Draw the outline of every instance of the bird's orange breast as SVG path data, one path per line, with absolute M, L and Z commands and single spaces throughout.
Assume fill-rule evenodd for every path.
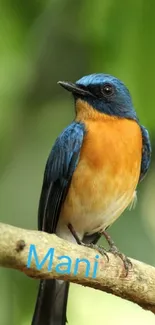
M 140 127 L 136 122 L 132 120 L 113 118 L 106 116 L 100 120 L 87 119 L 84 121 L 87 132 L 85 136 L 78 165 L 74 173 L 68 194 L 61 212 L 61 217 L 66 223 L 71 222 L 77 231 L 86 233 L 92 233 L 96 231 L 105 229 L 108 226 L 121 214 L 130 203 L 134 196 L 136 187 L 139 179 L 142 153 L 142 139 Z

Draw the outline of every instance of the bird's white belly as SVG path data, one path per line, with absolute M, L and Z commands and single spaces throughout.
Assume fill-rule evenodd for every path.
M 105 210 L 105 206 L 104 204 L 103 209 L 101 205 L 101 210 L 95 213 L 93 212 L 89 209 L 86 211 L 85 207 L 83 212 L 82 206 L 81 208 L 81 212 L 79 208 L 79 215 L 73 215 L 71 221 L 69 218 L 68 220 L 63 218 L 63 215 L 59 220 L 57 230 L 57 235 L 65 239 L 70 241 L 74 241 L 70 232 L 68 229 L 67 224 L 71 223 L 76 232 L 78 236 L 81 240 L 85 234 L 89 234 L 90 235 L 97 232 L 102 232 L 117 219 L 126 208 L 129 204 L 136 201 L 136 191 L 134 191 L 133 195 L 129 194 L 129 192 L 127 192 L 122 195 L 116 199 L 111 200 L 110 204 L 108 204 Z M 82 218 L 82 223 L 81 221 Z
M 86 231 L 89 235 L 98 232 L 103 231 L 109 226 L 117 219 L 130 203 L 133 200 L 135 200 L 136 192 L 135 190 L 132 200 L 129 196 L 128 193 L 125 193 L 117 199 L 112 201 L 110 205 L 104 210 L 97 214 L 98 215 L 92 213 L 92 215 L 89 214 L 85 216 L 83 223 L 83 226 Z

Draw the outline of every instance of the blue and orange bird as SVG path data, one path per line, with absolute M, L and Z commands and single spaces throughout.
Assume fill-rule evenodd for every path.
M 102 234 L 106 237 L 110 245 L 110 249 L 122 258 L 126 269 L 129 261 L 122 256 L 116 249 L 106 230 L 136 198 L 136 187 L 146 174 L 150 164 L 151 150 L 149 135 L 145 127 L 141 125 L 136 114 L 129 91 L 119 79 L 107 74 L 93 74 L 84 77 L 74 83 L 68 82 L 59 82 L 60 85 L 72 93 L 74 98 L 76 115 L 75 119 L 58 137 L 52 149 L 46 164 L 38 214 L 38 229 L 50 233 L 55 233 L 60 237 L 69 241 L 94 247 Z M 42 280 L 40 284 L 37 302 L 33 318 L 32 325 L 66 325 L 66 309 L 69 284 L 65 281 L 54 280 Z

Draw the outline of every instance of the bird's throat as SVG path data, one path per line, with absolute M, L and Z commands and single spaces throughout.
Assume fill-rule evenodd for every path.
M 102 113 L 95 109 L 86 101 L 81 99 L 77 99 L 75 103 L 76 113 L 76 119 L 74 119 L 78 122 L 83 122 L 87 120 L 97 121 L 114 120 L 118 119 L 118 117 L 109 115 L 104 113 Z

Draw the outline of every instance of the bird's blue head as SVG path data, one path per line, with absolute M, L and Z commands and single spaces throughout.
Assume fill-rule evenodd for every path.
M 115 77 L 107 74 L 103 74 L 93 74 L 85 76 L 80 79 L 74 83 L 68 82 L 59 82 L 59 84 L 69 91 L 71 91 L 76 101 L 80 99 L 86 102 L 101 113 L 122 118 L 126 118 L 131 119 L 138 121 L 136 113 L 134 109 L 131 97 L 129 92 L 124 83 Z

